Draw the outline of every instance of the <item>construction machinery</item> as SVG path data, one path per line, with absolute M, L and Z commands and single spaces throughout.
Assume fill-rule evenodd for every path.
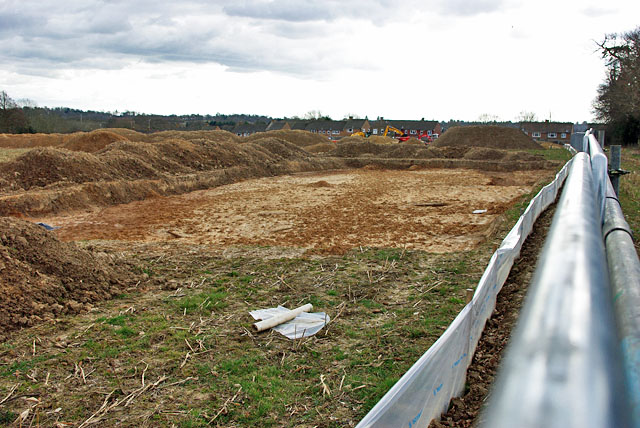
M 409 140 L 410 137 L 404 132 L 390 125 L 387 125 L 383 134 L 383 136 L 387 136 L 387 135 L 389 131 L 393 131 L 396 135 L 398 135 L 397 139 L 402 142 Z

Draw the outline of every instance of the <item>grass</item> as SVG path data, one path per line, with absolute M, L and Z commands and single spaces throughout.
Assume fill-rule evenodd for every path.
M 443 255 L 410 250 L 362 248 L 343 256 L 270 260 L 253 257 L 221 258 L 182 250 L 157 262 L 157 254 L 138 254 L 136 263 L 155 274 L 149 281 L 194 285 L 142 294 L 128 291 L 127 295 L 104 303 L 99 312 L 76 317 L 71 322 L 27 329 L 3 345 L 0 355 L 0 396 L 6 396 L 17 383 L 16 395 L 35 394 L 41 401 L 38 416 L 43 426 L 55 420 L 51 409 L 63 409 L 54 416 L 67 423 L 80 424 L 101 406 L 108 392 L 115 391 L 109 403 L 141 387 L 142 372 L 148 385 L 167 375 L 157 390 L 147 392 L 129 406 L 106 416 L 104 426 L 113 426 L 118 419 L 125 426 L 139 426 L 146 420 L 150 426 L 209 426 L 210 421 L 221 426 L 344 426 L 357 422 L 438 337 L 464 305 L 465 288 L 472 286 L 482 273 L 491 249 L 489 244 L 484 250 Z M 311 301 L 317 311 L 326 311 L 334 321 L 315 336 L 294 342 L 272 332 L 254 334 L 248 310 L 284 305 L 290 307 Z M 9 416 L 26 410 L 24 401 L 14 399 L 5 410 Z M 40 339 L 34 356 L 32 345 Z M 163 412 L 152 412 L 161 403 Z
M 0 148 L 0 163 L 8 162 L 18 157 L 31 149 L 19 148 Z
M 620 177 L 619 199 L 627 221 L 634 232 L 635 239 L 636 250 L 640 252 L 640 245 L 638 238 L 640 235 L 640 148 L 636 147 L 623 147 L 621 157 L 622 164 L 621 168 L 631 173 Z

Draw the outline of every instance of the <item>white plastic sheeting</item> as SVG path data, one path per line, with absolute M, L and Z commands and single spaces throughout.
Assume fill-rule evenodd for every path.
M 432 419 L 437 418 L 447 409 L 450 399 L 461 394 L 465 384 L 466 372 L 476 348 L 486 322 L 495 308 L 496 297 L 507 278 L 514 261 L 519 255 L 523 242 L 530 233 L 537 218 L 555 200 L 568 172 L 570 161 L 556 176 L 553 182 L 544 187 L 532 200 L 527 208 L 493 255 L 484 273 L 477 286 L 473 297 L 451 324 L 444 333 L 371 410 L 355 428 L 384 427 L 406 427 L 410 428 L 427 427 Z
M 330 320 L 329 316 L 323 312 L 312 313 L 302 312 L 292 320 L 276 326 L 272 329 L 291 339 L 297 339 L 314 335 L 324 327 Z M 290 312 L 290 310 L 282 306 L 276 308 L 272 308 L 256 310 L 249 312 L 252 317 L 257 320 L 264 320 L 280 314 Z

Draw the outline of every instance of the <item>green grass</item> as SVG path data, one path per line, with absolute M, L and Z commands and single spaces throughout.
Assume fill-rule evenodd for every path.
M 567 162 L 572 157 L 571 153 L 562 146 L 558 145 L 559 146 L 548 149 L 530 149 L 526 151 L 532 154 L 539 155 L 543 156 L 545 160 L 552 161 L 556 161 Z
M 621 168 L 631 173 L 620 177 L 619 198 L 625 217 L 634 232 L 636 248 L 640 248 L 638 237 L 640 237 L 640 149 L 637 147 L 622 147 L 621 159 L 622 163 Z

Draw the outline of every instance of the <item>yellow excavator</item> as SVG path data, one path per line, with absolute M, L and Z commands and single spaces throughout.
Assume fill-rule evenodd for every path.
M 351 134 L 351 136 L 358 136 L 367 137 L 364 132 L 360 131 L 357 132 L 353 132 L 355 133 Z
M 388 132 L 391 131 L 398 135 L 398 140 L 403 142 L 409 140 L 410 137 L 404 132 L 390 125 L 387 125 L 383 134 L 383 136 L 387 136 Z

